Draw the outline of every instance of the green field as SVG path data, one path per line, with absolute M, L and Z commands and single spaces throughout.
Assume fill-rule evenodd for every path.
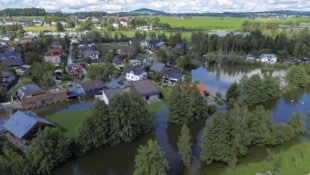
M 89 110 L 80 110 L 82 111 L 69 112 L 61 114 L 57 114 L 51 115 L 46 117 L 46 119 L 54 123 L 62 129 L 63 129 L 68 137 L 72 137 L 77 135 L 79 129 L 83 122 L 86 118 L 89 112 Z
M 38 32 L 42 32 L 46 30 L 48 30 L 54 32 L 56 31 L 56 26 L 29 26 L 22 28 L 26 31 Z
M 46 117 L 47 120 L 54 123 L 59 127 L 64 130 L 66 134 L 68 137 L 72 137 L 77 136 L 78 131 L 80 127 L 87 117 L 88 113 L 89 115 L 89 110 L 80 110 L 82 111 L 69 112 L 58 114 L 50 115 Z M 163 102 L 159 102 L 161 103 L 157 103 L 149 104 L 147 105 L 147 109 L 152 113 L 153 113 L 161 109 L 165 106 L 165 103 Z
M 270 171 L 274 174 L 276 174 L 275 172 L 278 168 L 278 174 L 283 175 L 308 175 L 310 172 L 310 141 L 306 142 L 300 143 L 286 149 L 275 154 L 271 159 L 258 162 L 241 163 L 243 165 L 237 165 L 236 168 L 228 168 L 221 174 L 226 175 L 254 175 L 260 172 L 260 173 Z
M 224 30 L 231 31 L 238 30 L 243 22 L 248 19 L 247 18 L 243 18 L 223 17 L 210 17 L 202 16 L 183 19 L 170 17 L 166 16 L 162 16 L 160 17 L 159 17 L 161 22 L 163 23 L 167 23 L 172 26 L 171 27 L 175 28 L 179 28 L 183 27 L 187 29 L 206 30 Z
M 25 19 L 28 20 L 32 20 L 38 18 L 42 20 L 43 20 L 47 17 L 43 16 L 11 16 L 13 17 L 9 17 L 15 20 Z

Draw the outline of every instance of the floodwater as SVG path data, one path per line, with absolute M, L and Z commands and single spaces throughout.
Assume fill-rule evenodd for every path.
M 148 139 L 155 139 L 163 149 L 169 162 L 170 169 L 167 174 L 200 174 L 217 175 L 224 171 L 227 165 L 220 163 L 215 163 L 211 165 L 205 165 L 201 163 L 199 158 L 200 150 L 200 142 L 203 130 L 205 124 L 205 120 L 198 121 L 189 125 L 193 143 L 192 150 L 195 157 L 189 169 L 184 168 L 181 162 L 180 157 L 177 151 L 177 142 L 181 127 L 168 123 L 169 110 L 164 108 L 155 114 L 154 131 L 143 136 L 132 143 L 121 144 L 114 147 L 109 147 L 94 151 L 84 156 L 70 160 L 53 172 L 54 175 L 101 175 L 105 174 L 112 175 L 119 174 L 121 175 L 132 174 L 134 169 L 134 158 L 140 145 L 146 144 Z M 205 68 L 201 67 L 192 71 L 192 77 L 194 81 L 198 81 L 204 84 L 211 94 L 218 92 L 224 94 L 231 83 L 239 81 L 244 74 L 250 75 L 264 72 L 259 69 L 226 69 L 222 67 Z M 276 123 L 286 122 L 293 112 L 299 111 L 305 115 L 310 114 L 310 88 L 306 89 L 295 91 L 279 99 L 274 100 L 263 105 L 268 109 L 272 111 L 273 119 Z M 247 156 L 239 160 L 239 164 L 263 160 L 267 157 L 266 148 L 260 147 L 253 147 Z M 56 113 L 90 107 L 91 101 L 87 101 L 83 103 L 74 104 L 81 107 L 74 108 L 71 103 L 66 109 L 61 108 Z M 294 141 L 271 149 L 278 151 L 282 149 L 286 149 L 298 141 Z M 273 71 L 273 76 L 283 76 L 285 72 L 284 70 Z M 307 130 L 310 131 L 310 120 L 305 116 L 305 121 L 307 125 Z

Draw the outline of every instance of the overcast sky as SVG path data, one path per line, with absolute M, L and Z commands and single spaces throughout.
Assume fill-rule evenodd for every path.
M 0 9 L 9 8 L 14 8 L 37 7 L 43 8 L 48 11 L 76 12 L 77 11 L 100 11 L 113 12 L 128 11 L 142 8 L 146 8 L 168 12 L 175 13 L 196 12 L 200 13 L 207 12 L 249 12 L 258 11 L 281 10 L 291 10 L 310 11 L 310 0 L 0 0 Z

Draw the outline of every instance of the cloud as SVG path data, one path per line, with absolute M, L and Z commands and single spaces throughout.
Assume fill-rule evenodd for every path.
M 295 10 L 310 11 L 310 0 L 155 0 L 157 1 L 151 0 L 19 0 L 17 4 L 15 0 L 0 0 L 1 7 L 2 9 L 10 7 L 20 8 L 29 7 L 38 7 L 46 9 L 48 11 L 61 11 L 65 12 L 86 11 L 104 11 L 111 12 L 128 11 L 140 8 L 146 8 L 165 11 L 174 13 L 195 12 L 201 13 L 206 12 L 223 12 L 227 11 L 234 12 L 262 11 L 277 10 Z

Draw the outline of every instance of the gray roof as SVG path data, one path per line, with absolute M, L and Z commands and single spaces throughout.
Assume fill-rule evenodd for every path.
M 132 72 L 136 75 L 141 75 L 143 72 L 144 71 L 140 68 L 133 67 L 129 67 L 126 69 L 126 73 L 128 73 Z
M 33 91 L 38 90 L 42 90 L 38 85 L 34 84 L 29 84 L 24 86 L 23 85 L 20 89 L 19 87 L 19 91 L 24 92 L 22 93 L 26 94 Z
M 132 85 L 133 90 L 137 91 L 140 95 L 144 96 L 153 95 L 157 95 L 155 94 L 159 95 L 160 94 L 160 90 L 155 86 L 153 85 L 151 81 L 146 79 L 146 80 L 135 81 L 131 82 L 131 87 Z
M 40 117 L 29 111 L 28 112 L 18 111 L 17 111 L 3 124 L 4 128 L 13 134 L 20 139 L 24 137 L 32 128 L 34 126 L 38 123 L 41 123 L 47 125 L 55 125 L 45 119 Z
M 160 62 L 156 62 L 151 66 L 150 70 L 156 72 L 162 72 L 165 66 L 165 64 Z
M 115 88 L 113 89 L 105 89 L 101 92 L 105 93 L 105 94 L 109 100 L 116 95 L 121 94 L 124 92 L 119 88 Z
M 42 90 L 38 85 L 34 84 L 30 84 L 23 86 L 20 88 L 19 88 L 17 92 L 18 92 L 18 96 L 21 98 L 25 95 L 33 91 L 40 90 Z
M 181 79 L 183 75 L 182 74 L 171 70 L 168 70 L 164 72 L 164 76 L 168 77 L 169 78 L 177 79 Z

